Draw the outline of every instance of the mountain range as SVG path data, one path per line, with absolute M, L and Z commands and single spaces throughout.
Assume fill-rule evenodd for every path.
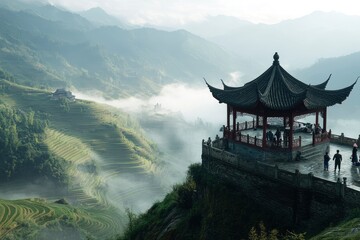
M 68 12 L 50 5 L 46 5 L 26 10 L 14 11 L 3 8 L 0 9 L 0 19 L 2 23 L 0 30 L 1 58 L 0 67 L 12 74 L 19 83 L 36 86 L 53 88 L 62 86 L 73 87 L 79 90 L 95 90 L 106 94 L 108 98 L 141 93 L 147 95 L 157 92 L 163 84 L 178 82 L 184 82 L 198 85 L 202 84 L 202 77 L 219 78 L 237 70 L 238 66 L 244 67 L 246 62 L 226 52 L 216 45 L 186 31 L 181 30 L 170 32 L 147 28 L 143 28 L 127 30 L 116 26 L 104 26 L 98 27 L 84 18 L 77 14 Z
M 256 24 L 234 18 L 221 16 L 209 17 L 203 21 L 198 23 L 190 23 L 184 26 L 184 29 L 201 36 L 218 44 L 228 51 L 239 55 L 251 61 L 255 61 L 260 63 L 262 68 L 266 66 L 274 52 L 278 52 L 280 56 L 280 61 L 285 65 L 293 69 L 308 67 L 315 63 L 318 59 L 323 58 L 338 57 L 360 51 L 358 44 L 360 37 L 360 32 L 356 30 L 360 24 L 360 17 L 346 15 L 334 12 L 321 12 L 317 11 L 303 17 L 290 20 L 286 20 L 276 24 Z
M 37 239 L 36 232 L 41 233 L 53 224 L 57 228 L 71 226 L 100 239 L 122 231 L 128 214 L 129 229 L 156 235 L 174 231 L 174 222 L 182 223 L 177 230 L 183 239 L 195 232 L 201 239 L 202 230 L 215 230 L 221 233 L 225 228 L 216 222 L 223 220 L 235 233 L 239 234 L 239 215 L 252 216 L 258 206 L 245 207 L 250 200 L 238 205 L 246 208 L 233 209 L 234 192 L 215 187 L 211 195 L 205 184 L 200 192 L 194 183 L 196 174 L 188 177 L 184 185 L 175 186 L 164 202 L 156 202 L 144 216 L 134 217 L 133 213 L 124 211 L 124 206 L 134 206 L 142 210 L 163 195 L 170 182 L 177 181 L 187 164 L 199 160 L 200 153 L 193 150 L 212 126 L 199 119 L 197 124 L 191 125 L 178 114 L 167 116 L 160 103 L 156 105 L 159 109 L 142 109 L 135 120 L 131 115 L 108 106 L 84 100 L 68 101 L 51 101 L 51 89 L 65 87 L 80 91 L 97 91 L 107 98 L 149 96 L 159 93 L 164 84 L 177 83 L 206 88 L 203 77 L 211 82 L 221 78 L 229 82 L 229 73 L 240 72 L 241 81 L 245 82 L 258 76 L 272 64 L 274 51 L 279 51 L 281 64 L 293 76 L 308 84 L 320 84 L 332 73 L 327 89 L 336 89 L 348 86 L 354 82 L 360 74 L 360 53 L 357 45 L 360 35 L 355 29 L 360 22 L 359 18 L 333 13 L 317 12 L 304 17 L 271 25 L 255 24 L 231 17 L 219 16 L 212 17 L 203 22 L 185 25 L 184 29 L 162 30 L 151 27 L 143 28 L 131 25 L 108 14 L 99 8 L 77 13 L 51 5 L 13 0 L 1 0 L 0 5 L 0 103 L 4 113 L 14 111 L 13 118 L 25 126 L 2 127 L 8 138 L 19 145 L 32 161 L 31 145 L 24 147 L 26 138 L 12 138 L 17 131 L 21 136 L 34 116 L 44 121 L 43 133 L 31 135 L 39 149 L 64 162 L 63 168 L 59 170 L 49 163 L 50 174 L 63 173 L 66 178 L 66 194 L 53 187 L 54 193 L 42 193 L 52 185 L 35 182 L 40 185 L 37 192 L 23 182 L 1 183 L 0 197 L 19 196 L 30 199 L 16 201 L 0 200 L 0 209 L 7 214 L 0 213 L 0 238 L 8 234 L 9 238 L 29 238 Z M 358 104 L 359 87 L 357 82 L 349 98 L 342 104 L 329 109 L 329 118 L 359 119 L 360 115 Z M 12 165 L 7 163 L 10 168 L 25 159 L 14 154 Z M 243 220 L 250 226 L 269 214 L 265 213 L 252 221 Z M 192 166 L 193 173 L 200 173 L 201 166 Z M 38 199 L 33 196 L 43 196 L 49 200 Z M 205 225 L 197 225 L 203 218 Z M 230 219 L 227 213 L 236 213 Z M 26 117 L 24 122 L 17 115 Z M 3 115 L 4 122 L 10 118 Z M 180 102 L 195 112 L 192 107 Z M 155 139 L 156 144 L 147 138 Z M 191 94 L 186 92 L 189 99 Z
M 97 26 L 117 26 L 121 28 L 125 28 L 129 29 L 131 28 L 135 28 L 135 26 L 133 26 L 125 21 L 120 20 L 120 19 L 110 15 L 101 8 L 99 7 L 95 7 L 79 13 L 80 15 Z

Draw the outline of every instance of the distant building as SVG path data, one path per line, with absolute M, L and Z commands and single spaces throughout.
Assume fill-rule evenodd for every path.
M 53 93 L 52 92 L 51 100 L 55 100 L 66 99 L 70 101 L 75 101 L 75 95 L 72 94 L 71 91 L 67 91 L 63 88 L 59 89 L 55 89 L 57 90 Z

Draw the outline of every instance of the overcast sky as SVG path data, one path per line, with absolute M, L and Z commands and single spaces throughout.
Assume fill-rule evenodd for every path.
M 209 15 L 226 15 L 233 16 L 256 23 L 276 23 L 285 19 L 301 17 L 315 11 L 335 11 L 353 15 L 360 15 L 360 2 L 356 0 L 272 0 L 177 0 L 48 0 L 53 4 L 62 6 L 75 11 L 85 10 L 95 7 L 101 7 L 110 14 L 120 16 L 132 23 L 141 24 L 166 25 L 174 25 L 183 24 L 189 21 L 197 21 Z

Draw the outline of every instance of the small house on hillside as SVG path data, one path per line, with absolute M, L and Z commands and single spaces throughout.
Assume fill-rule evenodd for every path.
M 72 94 L 71 91 L 67 91 L 63 88 L 59 89 L 55 89 L 57 90 L 53 93 L 52 92 L 51 100 L 55 100 L 66 99 L 70 101 L 75 101 L 75 95 Z

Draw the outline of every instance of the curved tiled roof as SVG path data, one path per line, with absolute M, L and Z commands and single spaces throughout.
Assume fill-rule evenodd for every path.
M 331 106 L 337 103 L 341 103 L 347 98 L 356 82 L 350 86 L 339 90 L 325 90 L 327 84 L 331 76 L 331 74 L 326 81 L 317 85 L 308 85 L 291 76 L 286 70 L 281 67 L 278 60 L 280 58 L 276 52 L 274 58 L 273 65 L 257 78 L 247 83 L 241 87 L 233 87 L 227 86 L 223 81 L 224 89 L 219 89 L 207 84 L 213 96 L 221 103 L 226 103 L 233 106 L 245 109 L 251 109 L 260 105 L 272 110 L 287 110 L 303 108 L 310 109 L 318 109 Z

